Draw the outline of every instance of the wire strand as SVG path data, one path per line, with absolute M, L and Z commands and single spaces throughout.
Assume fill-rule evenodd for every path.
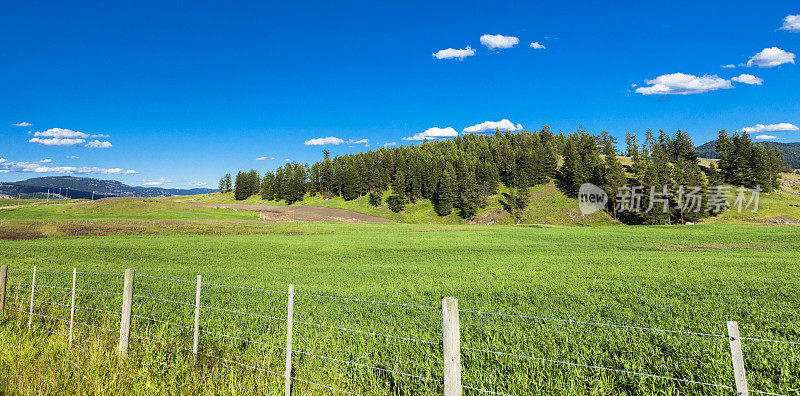
M 257 291 L 262 291 L 276 293 L 285 294 L 289 293 L 286 291 L 272 290 L 270 289 L 256 288 L 241 286 L 228 285 L 222 284 L 201 282 L 201 285 L 206 285 L 220 287 L 224 287 L 231 288 L 248 290 Z
M 111 311 L 93 308 L 86 307 L 75 305 L 75 309 L 76 308 L 87 310 L 100 312 L 118 315 L 121 315 L 121 312 Z
M 77 289 L 77 288 L 74 290 L 82 292 L 94 293 L 103 294 L 121 295 L 124 293 L 118 292 L 104 291 L 100 291 L 84 289 Z
M 225 312 L 241 314 L 258 317 L 271 319 L 281 321 L 287 321 L 287 318 L 281 318 L 265 315 L 256 314 L 242 311 L 231 310 L 222 308 L 206 306 L 200 305 L 200 308 L 216 310 Z
M 428 381 L 432 381 L 441 382 L 443 381 L 427 377 L 424 377 L 412 374 L 391 370 L 354 362 L 342 360 L 326 356 L 318 355 L 312 353 L 296 350 L 291 350 L 294 352 L 315 357 L 352 365 L 359 366 L 372 369 L 406 376 L 423 380 Z
M 779 343 L 795 345 L 800 345 L 800 342 L 787 341 L 777 340 L 766 339 L 756 338 L 742 337 L 738 337 L 743 340 L 747 340 L 765 342 Z
M 310 381 L 295 377 L 290 377 L 291 379 L 306 383 L 320 387 L 351 395 L 357 396 L 361 396 L 361 395 L 340 389 L 321 384 Z
M 148 299 L 165 302 L 177 304 L 180 304 L 194 307 L 196 305 L 195 304 L 165 299 L 158 298 L 142 295 L 135 294 L 132 296 L 136 297 Z
M 220 333 L 201 329 L 200 332 L 205 333 L 211 334 L 224 337 L 238 340 L 251 343 L 262 345 L 277 349 L 283 350 L 287 349 L 284 347 L 280 347 L 269 344 L 262 342 L 241 338 Z
M 464 388 L 490 394 L 496 395 L 511 396 L 509 395 L 504 393 L 496 392 L 488 390 L 477 388 L 465 385 L 462 385 L 462 388 Z
M 157 279 L 170 281 L 183 282 L 187 283 L 196 284 L 196 281 L 192 281 L 180 279 L 162 277 L 149 275 L 135 274 L 135 277 L 140 277 Z
M 706 333 L 688 331 L 670 330 L 637 326 L 612 324 L 596 322 L 590 322 L 567 319 L 562 319 L 524 315 L 490 312 L 467 310 L 459 310 L 459 312 L 463 312 L 477 314 L 490 315 L 519 318 L 533 319 L 547 321 L 552 321 L 566 323 L 590 325 L 612 327 L 626 329 L 647 330 L 652 331 L 674 333 L 691 335 L 717 337 L 727 338 L 727 335 Z
M 345 328 L 314 323 L 299 321 L 293 321 L 293 323 L 296 323 L 314 326 L 351 332 L 365 334 L 373 335 L 404 340 L 409 341 L 430 344 L 434 345 L 438 345 L 441 343 L 398 336 L 365 331 Z
M 135 315 L 132 314 L 131 317 L 152 321 L 160 323 L 192 330 L 194 329 L 190 326 L 187 326 L 173 323 L 152 318 L 143 316 Z
M 779 393 L 774 393 L 763 391 L 753 389 L 749 389 L 749 392 L 757 393 L 762 394 L 773 396 L 787 396 L 789 395 L 777 394 Z
M 408 307 L 420 308 L 437 310 L 441 310 L 441 308 L 437 307 L 421 305 L 404 303 L 391 302 L 361 299 L 341 297 L 322 295 L 302 293 L 293 293 L 296 295 L 324 298 L 330 299 L 351 301 L 368 303 L 377 304 L 392 305 Z
M 676 381 L 699 385 L 710 386 L 728 389 L 733 389 L 732 387 L 724 385 L 709 383 L 656 375 L 603 367 L 563 361 L 548 359 L 502 352 L 466 347 L 460 347 L 463 349 L 487 353 L 528 359 L 561 364 L 579 367 L 617 372 L 627 374 L 643 376 L 652 378 Z

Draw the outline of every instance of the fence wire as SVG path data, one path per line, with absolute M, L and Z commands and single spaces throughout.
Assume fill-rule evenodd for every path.
M 556 360 L 509 353 L 468 347 L 461 347 L 461 349 L 475 351 L 497 355 L 501 355 L 547 362 L 592 369 L 602 370 L 640 376 L 681 382 L 699 385 L 716 387 L 733 390 L 733 388 L 729 386 L 684 379 L 663 376 L 618 369 L 608 368 L 600 366 L 589 365 Z
M 646 330 L 651 331 L 682 334 L 691 335 L 727 338 L 727 335 L 707 333 L 676 330 L 669 330 L 637 326 L 612 324 L 596 322 L 591 322 L 568 319 L 562 319 L 516 314 L 510 314 L 459 309 L 459 312 L 507 317 L 531 319 L 546 321 L 550 321 L 575 324 L 592 325 L 618 328 L 625 329 Z
M 350 329 L 346 328 L 314 323 L 294 320 L 293 323 L 297 323 L 319 327 L 332 329 L 351 332 L 378 336 L 403 340 L 421 343 L 436 345 L 440 345 L 440 342 L 435 342 L 404 337 L 400 336 L 391 335 L 359 330 Z

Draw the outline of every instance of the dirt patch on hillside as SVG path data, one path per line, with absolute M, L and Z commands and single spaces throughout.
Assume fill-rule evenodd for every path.
M 32 229 L 4 229 L 0 231 L 0 239 L 5 240 L 28 240 L 42 238 L 47 237 L 41 231 Z
M 335 222 L 358 223 L 379 222 L 384 224 L 391 221 L 384 218 L 364 214 L 348 210 L 313 206 L 289 206 L 285 207 L 281 206 L 236 204 L 213 204 L 191 203 L 189 204 L 211 208 L 223 208 L 228 209 L 258 212 L 260 215 L 259 220 L 273 222 L 297 222 L 301 221 L 312 222 Z

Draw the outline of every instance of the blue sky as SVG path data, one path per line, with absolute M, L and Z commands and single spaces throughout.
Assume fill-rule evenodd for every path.
M 288 160 L 314 162 L 325 147 L 335 154 L 355 152 L 380 145 L 418 143 L 402 138 L 463 134 L 465 128 L 489 121 L 538 130 L 544 123 L 568 133 L 582 124 L 593 134 L 605 130 L 617 137 L 649 128 L 688 131 L 697 145 L 713 139 L 719 129 L 738 130 L 751 126 L 754 135 L 768 135 L 785 142 L 798 141 L 800 118 L 800 67 L 794 57 L 800 50 L 800 6 L 795 2 L 659 2 L 621 1 L 611 5 L 594 2 L 313 2 L 257 2 L 231 5 L 224 2 L 138 2 L 123 5 L 100 2 L 6 2 L 0 6 L 0 94 L 0 181 L 66 174 L 116 179 L 132 185 L 158 185 L 164 187 L 214 186 L 222 174 L 242 169 L 272 170 Z M 447 59 L 446 54 L 474 55 Z

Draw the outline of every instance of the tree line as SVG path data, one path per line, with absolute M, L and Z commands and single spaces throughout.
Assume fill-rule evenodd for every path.
M 505 194 L 506 202 L 526 203 L 527 199 L 517 199 L 527 193 L 529 187 L 554 181 L 564 193 L 574 197 L 583 183 L 594 183 L 609 194 L 608 212 L 623 222 L 657 224 L 696 220 L 709 212 L 689 213 L 671 201 L 669 210 L 617 214 L 619 187 L 637 185 L 648 193 L 653 188 L 666 186 L 675 192 L 680 186 L 700 186 L 699 194 L 706 195 L 708 186 L 723 183 L 752 187 L 758 185 L 767 192 L 777 188 L 779 172 L 785 168 L 780 152 L 760 143 L 753 143 L 745 133 L 728 137 L 725 131 L 720 132 L 720 154 L 725 153 L 718 166 L 701 167 L 693 144 L 687 133 L 679 131 L 671 136 L 660 130 L 658 136 L 648 129 L 641 144 L 634 133 L 627 134 L 624 154 L 631 158 L 628 165 L 620 162 L 616 139 L 604 132 L 593 136 L 582 127 L 573 134 L 553 133 L 547 125 L 538 131 L 500 132 L 488 135 L 469 134 L 448 140 L 426 141 L 422 144 L 380 149 L 332 157 L 327 149 L 323 151 L 323 159 L 310 165 L 291 162 L 261 176 L 254 170 L 236 173 L 233 189 L 237 201 L 259 194 L 265 200 L 284 201 L 289 204 L 300 201 L 307 195 L 320 195 L 326 198 L 338 196 L 346 200 L 369 196 L 368 202 L 376 207 L 384 203 L 397 213 L 406 205 L 425 198 L 431 201 L 437 214 L 443 216 L 455 213 L 466 219 L 473 218 L 480 208 L 486 206 L 501 184 L 512 189 L 512 195 Z M 228 192 L 228 174 L 219 182 Z M 643 207 L 651 206 L 647 195 L 642 202 Z M 390 195 L 383 200 L 386 190 Z

